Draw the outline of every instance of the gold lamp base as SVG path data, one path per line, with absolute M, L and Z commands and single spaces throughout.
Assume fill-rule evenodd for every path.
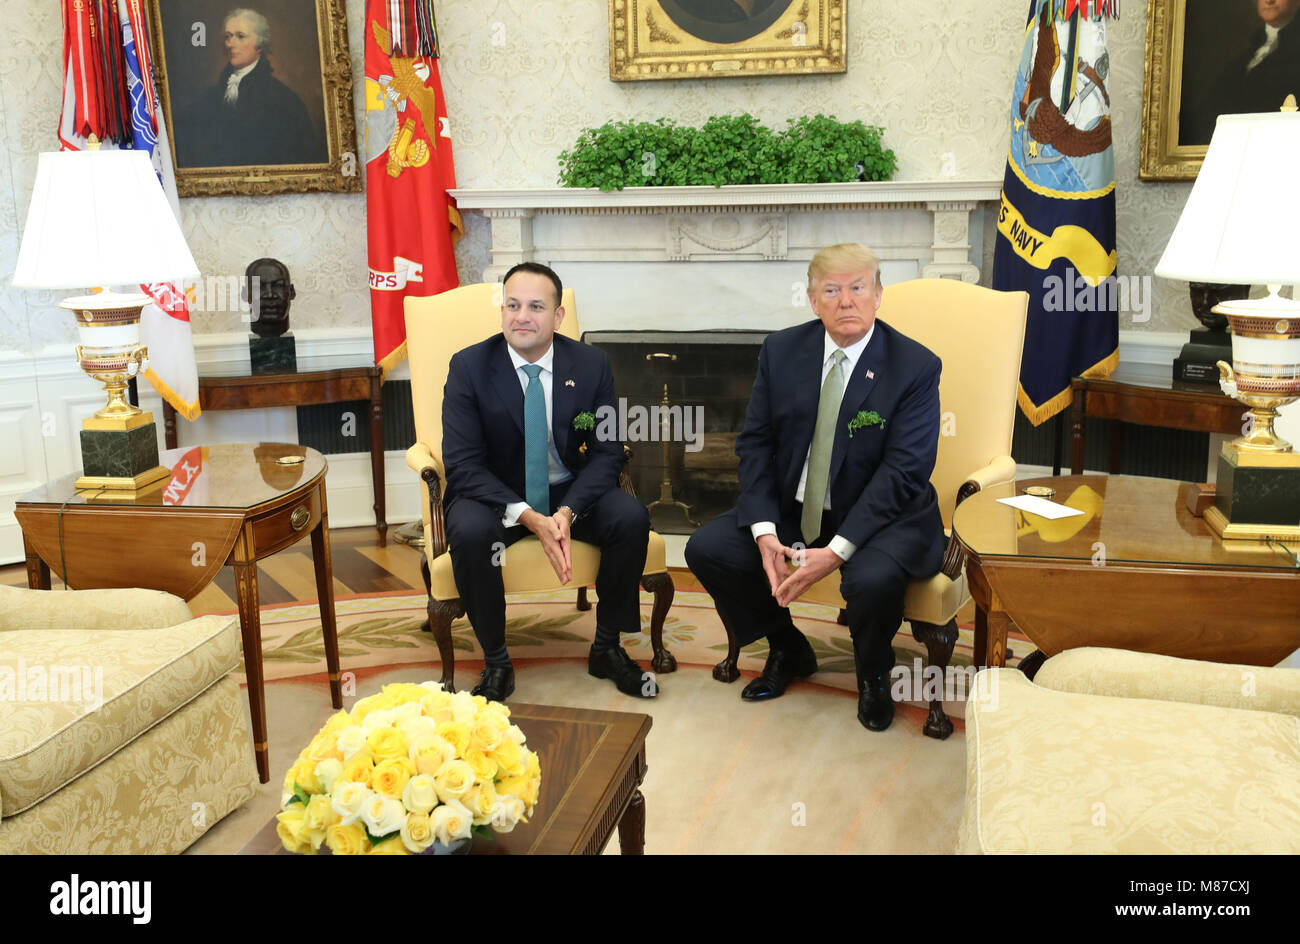
M 134 497 L 149 490 L 150 487 L 161 481 L 170 477 L 172 470 L 160 465 L 130 477 L 83 475 L 76 480 L 74 487 L 79 490 L 94 489 L 105 489 L 120 493 L 124 496 Z

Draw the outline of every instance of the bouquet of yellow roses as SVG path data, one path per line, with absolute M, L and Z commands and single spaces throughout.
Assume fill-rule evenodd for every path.
M 402 854 L 431 852 L 464 844 L 474 833 L 509 832 L 533 812 L 541 785 L 538 754 L 526 749 L 524 732 L 510 722 L 508 707 L 465 692 L 446 692 L 439 682 L 392 684 L 331 717 L 286 775 L 277 831 L 287 851 L 314 855 L 324 846 L 334 854 Z

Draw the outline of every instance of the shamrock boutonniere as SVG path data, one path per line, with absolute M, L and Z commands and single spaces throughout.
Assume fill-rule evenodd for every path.
M 880 416 L 876 411 L 860 411 L 848 424 L 849 437 L 852 438 L 856 430 L 878 425 L 883 429 L 885 425 L 885 419 Z
M 573 420 L 572 425 L 573 429 L 580 431 L 594 429 L 595 423 L 595 415 L 591 412 L 585 411 L 576 415 Z

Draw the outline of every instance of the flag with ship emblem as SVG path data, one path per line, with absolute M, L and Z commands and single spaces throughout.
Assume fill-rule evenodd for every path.
M 1031 0 L 1011 106 L 1010 145 L 998 218 L 992 285 L 997 290 L 1029 292 L 1030 301 L 1018 398 L 1019 406 L 1035 426 L 1064 409 L 1071 401 L 1070 382 L 1075 375 L 1108 376 L 1118 362 L 1115 178 L 1111 123 L 1106 18 L 1118 15 L 1118 3 L 1082 0 Z
M 449 125 L 438 65 L 439 53 L 432 0 L 368 0 L 365 23 L 365 136 L 369 280 L 371 298 L 375 361 L 386 374 L 406 357 L 404 299 L 409 295 L 434 295 L 459 285 L 453 248 L 464 227 L 448 191 L 456 187 Z

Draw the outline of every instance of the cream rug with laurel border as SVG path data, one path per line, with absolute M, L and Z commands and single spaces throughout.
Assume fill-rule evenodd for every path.
M 432 634 L 419 629 L 426 616 L 426 597 L 421 592 L 401 592 L 340 598 L 335 603 L 343 671 L 440 661 Z M 506 637 L 513 661 L 541 659 L 585 659 L 595 632 L 595 592 L 588 591 L 594 607 L 586 612 L 577 610 L 573 589 L 511 595 L 508 599 Z M 261 614 L 264 671 L 267 681 L 320 674 L 326 670 L 318 606 L 314 602 L 262 607 Z M 914 640 L 906 623 L 893 640 L 898 664 L 895 700 L 920 705 L 943 685 L 946 709 L 952 717 L 964 717 L 964 701 L 971 677 L 972 630 L 961 627 L 951 670 L 944 679 L 923 669 L 925 648 Z M 726 656 L 726 635 L 710 596 L 700 591 L 678 590 L 664 626 L 664 643 L 681 665 L 711 666 Z M 856 691 L 851 642 L 846 628 L 837 624 L 835 608 L 799 603 L 791 605 L 796 624 L 808 637 L 819 659 L 819 671 L 809 681 L 829 688 Z M 482 666 L 482 653 L 467 619 L 461 618 L 452 627 L 459 686 L 471 685 Z M 649 621 L 653 596 L 642 592 L 642 633 L 622 640 L 630 653 L 648 669 L 651 656 Z M 768 654 L 765 639 L 742 649 L 738 665 L 742 673 L 758 674 Z M 1018 657 L 1032 650 L 1032 644 L 1014 634 L 1010 645 Z M 239 682 L 244 683 L 242 662 L 237 671 Z

